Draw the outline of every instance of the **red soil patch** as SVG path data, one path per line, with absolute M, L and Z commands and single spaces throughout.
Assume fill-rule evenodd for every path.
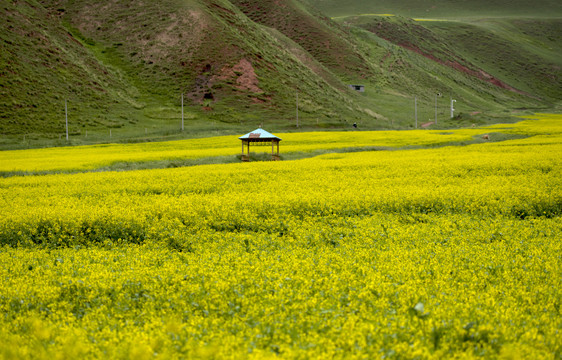
M 464 65 L 463 65 L 456 61 L 446 61 L 439 59 L 431 54 L 426 53 L 412 44 L 402 43 L 398 45 L 404 48 L 415 52 L 423 56 L 441 64 L 447 66 L 454 68 L 456 70 L 475 77 L 499 87 L 522 95 L 529 95 L 524 92 L 514 88 L 480 69 L 476 70 L 471 69 Z
M 251 63 L 246 59 L 241 59 L 239 63 L 232 68 L 235 74 L 240 74 L 237 79 L 236 82 L 239 88 L 250 91 L 254 93 L 263 93 L 263 90 L 258 86 L 259 82 L 257 76 L 253 67 Z
M 226 66 L 221 69 L 219 77 L 218 75 L 216 80 L 221 80 L 223 81 L 230 80 L 235 82 L 237 89 L 242 90 L 248 91 L 254 93 L 261 93 L 265 92 L 259 87 L 259 81 L 254 69 L 251 63 L 247 59 L 243 58 L 235 66 L 231 67 Z

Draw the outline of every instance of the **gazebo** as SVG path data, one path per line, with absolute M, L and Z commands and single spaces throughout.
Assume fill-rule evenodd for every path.
M 279 151 L 279 143 L 281 139 L 274 135 L 260 128 L 238 138 L 242 141 L 242 161 L 250 161 L 250 144 L 257 145 L 268 145 L 268 143 L 271 143 L 272 153 L 272 160 L 276 161 L 280 160 Z M 247 154 L 245 154 L 245 147 L 247 147 Z

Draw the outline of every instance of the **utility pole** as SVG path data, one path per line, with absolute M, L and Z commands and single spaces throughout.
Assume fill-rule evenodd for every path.
M 415 97 L 415 127 L 417 130 L 418 126 L 417 110 L 417 97 Z
M 184 96 L 182 92 L 181 101 L 181 113 L 182 115 L 181 130 L 184 131 L 184 109 L 183 98 Z
M 298 104 L 298 90 L 296 93 L 296 126 L 298 129 L 299 125 L 299 121 Z
M 437 124 L 437 98 L 438 94 L 436 92 L 435 97 L 435 124 Z
M 65 98 L 65 112 L 66 134 L 66 141 L 70 140 L 69 139 L 68 124 L 67 107 L 67 101 Z

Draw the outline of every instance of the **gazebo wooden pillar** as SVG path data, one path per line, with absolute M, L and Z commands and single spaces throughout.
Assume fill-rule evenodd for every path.
M 272 160 L 276 161 L 280 160 L 279 149 L 279 143 L 281 139 L 274 135 L 260 128 L 254 131 L 242 136 L 239 138 L 242 142 L 242 161 L 250 161 L 250 144 L 259 145 L 267 145 L 267 143 L 271 143 L 272 153 Z M 247 148 L 247 155 L 245 152 L 245 148 Z

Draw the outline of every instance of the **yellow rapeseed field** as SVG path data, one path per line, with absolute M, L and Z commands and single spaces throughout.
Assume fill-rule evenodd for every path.
M 197 159 L 221 156 L 232 156 L 241 153 L 240 142 L 235 135 L 209 138 L 162 142 L 131 144 L 109 144 L 41 149 L 4 151 L 0 152 L 0 172 L 74 171 L 92 170 L 109 166 L 116 163 L 185 159 Z M 453 131 L 429 131 L 425 130 L 405 131 L 312 132 L 304 133 L 287 133 L 275 134 L 283 139 L 282 146 L 282 153 L 308 152 L 316 150 L 329 150 L 353 147 L 398 147 L 435 144 L 469 140 L 474 136 L 490 131 L 489 129 L 466 129 Z
M 341 133 L 311 134 L 318 149 L 441 143 L 443 138 L 461 140 L 493 131 L 522 135 L 516 140 L 428 149 L 334 153 L 295 161 L 242 163 L 141 171 L 15 176 L 0 180 L 0 359 L 107 358 L 142 359 L 204 358 L 395 359 L 559 359 L 562 355 L 562 116 L 545 114 L 516 124 L 454 131 L 450 134 L 422 132 Z M 34 150 L 19 171 L 46 169 L 38 159 L 44 150 L 52 169 L 62 169 L 66 162 L 56 158 L 76 151 L 91 154 L 74 169 L 96 168 L 121 146 L 116 157 L 144 159 L 161 156 L 186 156 L 198 146 L 211 149 L 212 139 L 169 143 L 169 154 L 163 155 L 165 144 L 142 145 L 151 150 L 135 152 L 141 145 L 117 145 L 103 157 L 96 148 Z M 302 134 L 283 134 L 284 146 L 297 152 L 312 149 Z M 216 140 L 229 155 L 226 137 Z M 4 171 L 16 169 L 0 160 Z M 233 155 L 239 149 L 234 138 Z

